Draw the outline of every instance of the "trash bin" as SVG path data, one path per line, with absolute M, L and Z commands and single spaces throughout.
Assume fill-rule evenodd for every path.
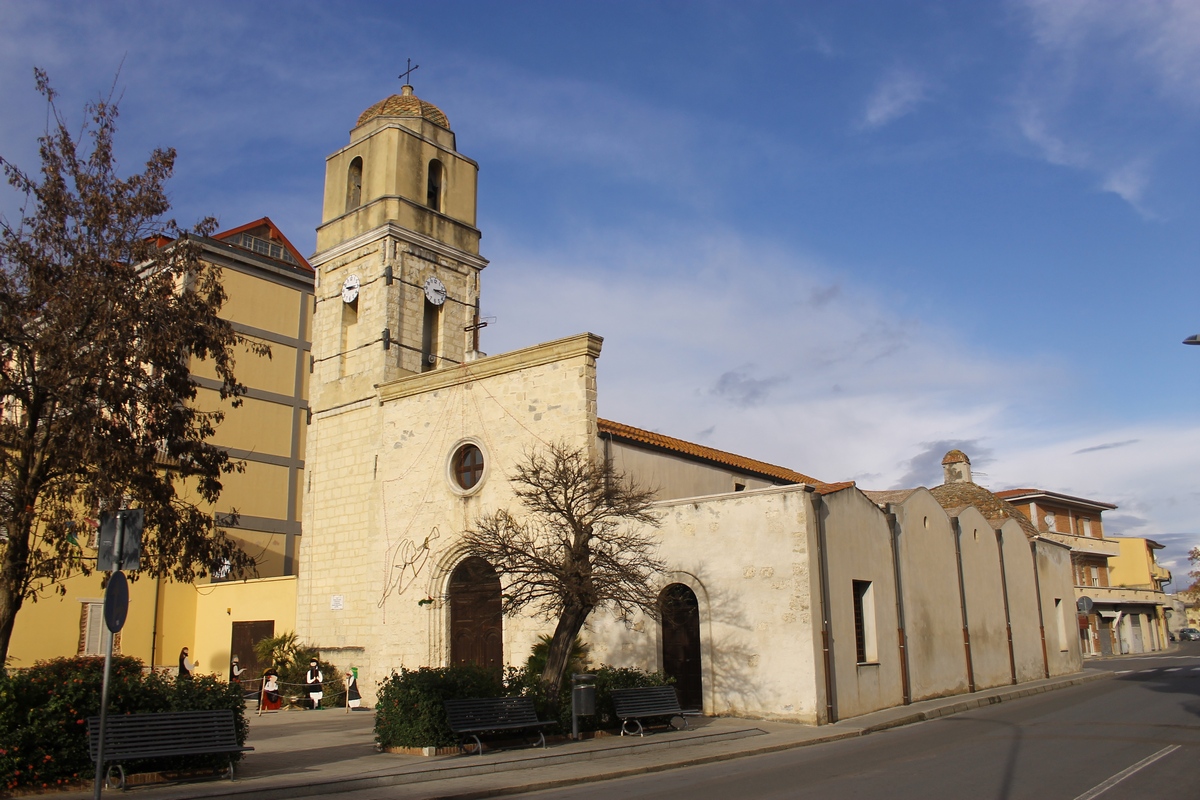
M 572 738 L 576 740 L 580 739 L 578 719 L 581 716 L 588 716 L 596 714 L 596 687 L 594 682 L 596 677 L 594 674 L 573 674 L 572 679 Z
M 592 683 L 579 683 L 573 686 L 573 713 L 577 716 L 589 716 L 596 714 L 596 686 Z M 593 678 L 595 676 L 587 676 Z

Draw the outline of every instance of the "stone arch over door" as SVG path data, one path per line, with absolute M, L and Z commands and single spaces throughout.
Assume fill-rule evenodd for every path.
M 694 591 L 683 583 L 672 583 L 663 589 L 659 596 L 658 602 L 661 618 L 662 668 L 664 673 L 674 679 L 681 707 L 687 710 L 703 710 L 703 666 L 699 601 Z
M 460 562 L 451 573 L 448 590 L 450 613 L 449 637 L 450 649 L 450 664 L 477 664 L 485 667 L 499 669 L 503 667 L 503 638 L 501 584 L 496 571 L 486 560 L 476 557 L 469 557 Z

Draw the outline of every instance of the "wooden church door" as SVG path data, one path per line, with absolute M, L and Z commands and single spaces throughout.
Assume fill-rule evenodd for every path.
M 453 665 L 473 663 L 482 666 L 499 669 L 503 667 L 503 640 L 500 579 L 492 566 L 483 559 L 473 556 L 460 563 L 452 573 L 449 586 L 450 610 L 450 661 Z
M 674 679 L 681 707 L 686 710 L 703 710 L 700 623 L 698 600 L 693 591 L 683 584 L 672 584 L 664 589 L 659 600 L 662 620 L 663 672 Z

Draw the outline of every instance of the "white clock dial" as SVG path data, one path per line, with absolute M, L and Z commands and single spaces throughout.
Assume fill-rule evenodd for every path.
M 435 305 L 440 305 L 445 301 L 447 293 L 445 286 L 437 277 L 429 277 L 424 284 L 424 289 L 425 295 L 429 302 Z
M 345 278 L 342 287 L 341 295 L 344 303 L 348 304 L 354 302 L 359 295 L 360 281 L 359 276 L 352 274 Z

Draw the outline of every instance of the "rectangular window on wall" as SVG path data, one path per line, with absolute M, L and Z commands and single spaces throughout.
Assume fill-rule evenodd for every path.
M 860 664 L 877 662 L 878 655 L 872 582 L 854 580 L 853 585 L 854 619 L 855 628 L 856 660 Z
M 81 610 L 81 630 L 79 654 L 84 655 L 105 655 L 105 644 L 104 637 L 106 630 L 103 619 L 103 603 L 83 603 Z
M 1081 521 L 1082 535 L 1087 537 L 1091 537 L 1093 535 L 1092 532 L 1091 520 L 1088 518 L 1082 518 Z
M 1059 650 L 1065 653 L 1069 648 L 1067 636 L 1067 621 L 1066 617 L 1067 609 L 1061 598 L 1055 598 L 1054 602 L 1055 606 L 1055 615 L 1057 622 Z

